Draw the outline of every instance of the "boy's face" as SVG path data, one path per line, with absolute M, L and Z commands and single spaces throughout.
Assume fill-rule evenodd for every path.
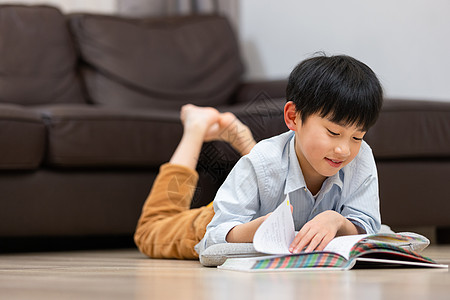
M 295 116 L 295 121 L 290 129 L 294 130 L 296 135 L 295 143 L 296 153 L 306 181 L 314 181 L 325 180 L 325 178 L 335 174 L 354 159 L 359 151 L 363 137 L 365 132 L 355 126 L 345 126 L 334 123 L 325 118 L 320 117 L 318 114 L 311 115 L 303 123 L 298 112 Z

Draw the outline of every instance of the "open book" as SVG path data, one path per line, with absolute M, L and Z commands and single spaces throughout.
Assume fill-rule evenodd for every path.
M 294 224 L 288 197 L 260 226 L 254 236 L 253 245 L 257 251 L 266 255 L 251 257 L 229 258 L 218 268 L 222 269 L 246 271 L 278 271 L 301 270 L 347 270 L 360 267 L 365 268 L 398 267 L 423 267 L 448 268 L 448 265 L 441 265 L 418 253 L 429 245 L 429 240 L 423 236 L 415 233 L 381 234 L 368 235 L 368 234 L 337 237 L 332 240 L 323 251 L 303 252 L 296 254 L 290 253 L 288 249 L 295 236 Z

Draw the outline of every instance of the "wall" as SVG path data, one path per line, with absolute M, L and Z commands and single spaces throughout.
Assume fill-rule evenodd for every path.
M 232 9 L 226 8 L 232 16 L 233 24 L 237 27 L 244 59 L 247 69 L 246 78 L 250 80 L 286 78 L 297 63 L 319 51 L 324 51 L 328 54 L 348 54 L 365 62 L 378 74 L 388 97 L 450 101 L 450 19 L 448 15 L 450 11 L 450 0 L 364 0 L 317 0 L 313 1 L 299 0 L 228 0 Z M 129 9 L 141 5 L 156 5 L 159 0 L 24 0 L 18 1 L 0 0 L 0 3 L 22 3 L 29 4 L 46 3 L 55 5 L 65 12 L 85 11 L 103 13 L 124 13 L 122 9 Z
M 112 14 L 116 12 L 117 8 L 117 0 L 0 0 L 0 4 L 10 4 L 8 3 L 21 4 L 32 5 L 45 4 L 55 6 L 61 10 L 66 13 L 77 12 L 86 12 L 99 13 Z
M 243 52 L 247 65 L 247 79 L 260 79 L 285 78 L 296 63 L 310 56 L 317 51 L 324 51 L 328 54 L 348 54 L 368 64 L 379 76 L 385 89 L 387 96 L 401 98 L 426 99 L 450 101 L 450 1 L 446 0 L 366 0 L 317 0 L 313 1 L 295 0 L 241 0 L 239 9 L 240 37 Z

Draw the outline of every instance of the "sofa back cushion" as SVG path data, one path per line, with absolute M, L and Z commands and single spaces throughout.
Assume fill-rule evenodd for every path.
M 367 133 L 364 138 L 372 148 L 374 154 L 377 161 L 388 160 L 406 160 L 411 159 L 430 160 L 434 160 L 438 158 L 444 158 L 448 160 L 450 156 L 450 102 L 444 102 L 425 100 L 385 99 L 382 110 L 376 123 Z
M 31 105 L 55 103 L 75 103 L 84 102 L 80 81 L 76 74 L 76 67 L 77 57 L 73 42 L 70 35 L 65 17 L 55 7 L 43 6 L 0 5 L 0 102 L 27 105 Z
M 196 16 L 144 19 L 131 19 L 109 16 L 78 14 L 71 17 L 71 27 L 86 65 L 83 75 L 90 98 L 94 103 L 122 107 L 143 107 L 176 108 L 187 102 L 199 105 L 218 105 L 227 103 L 240 81 L 243 69 L 235 36 L 227 20 L 218 16 Z

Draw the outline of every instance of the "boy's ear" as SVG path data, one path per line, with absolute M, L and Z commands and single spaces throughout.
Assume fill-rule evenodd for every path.
M 289 101 L 285 104 L 284 109 L 284 117 L 285 123 L 289 129 L 295 131 L 297 130 L 297 126 L 298 120 L 297 118 L 298 114 L 296 110 L 295 104 L 291 101 Z

